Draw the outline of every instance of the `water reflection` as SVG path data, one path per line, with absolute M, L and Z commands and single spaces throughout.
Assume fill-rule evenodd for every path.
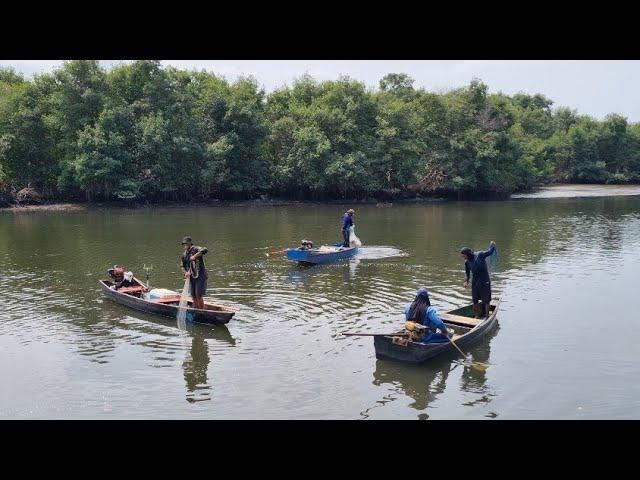
M 471 407 L 477 405 L 490 403 L 495 394 L 492 389 L 490 384 L 487 383 L 487 376 L 490 371 L 490 345 L 492 340 L 497 334 L 500 328 L 498 324 L 479 344 L 466 353 L 471 356 L 471 360 L 463 363 L 464 368 L 461 377 L 461 390 L 465 392 L 474 394 L 477 398 L 464 403 L 462 405 Z M 489 369 L 478 369 L 472 368 L 472 362 L 477 362 L 489 365 Z M 487 416 L 493 418 L 498 416 L 495 412 L 490 412 Z
M 428 419 L 429 415 L 424 411 L 437 397 L 445 391 L 447 381 L 451 372 L 457 368 L 459 364 L 453 364 L 449 361 L 432 362 L 424 365 L 409 365 L 387 360 L 376 360 L 376 367 L 373 375 L 374 379 L 372 383 L 377 387 L 391 385 L 392 392 L 385 395 L 373 405 L 360 413 L 361 418 L 365 419 L 369 418 L 375 409 L 383 407 L 403 395 L 410 397 L 414 401 L 407 406 L 421 412 L 417 417 L 422 420 Z
M 208 382 L 207 370 L 210 360 L 207 343 L 203 336 L 197 333 L 193 333 L 191 340 L 191 346 L 187 353 L 187 357 L 183 363 L 184 376 L 186 384 L 187 392 L 186 398 L 188 402 L 206 401 L 211 399 L 211 386 Z
M 226 325 L 207 325 L 188 322 L 182 330 L 174 319 L 141 314 L 141 318 L 119 315 L 112 318 L 112 322 L 123 332 L 127 332 L 127 336 L 131 341 L 137 337 L 145 338 L 140 344 L 150 348 L 156 353 L 154 366 L 161 368 L 167 366 L 165 360 L 173 361 L 166 356 L 177 349 L 184 351 L 184 358 L 182 366 L 186 387 L 186 400 L 192 403 L 212 399 L 213 384 L 208 375 L 209 366 L 211 362 L 211 350 L 215 356 L 219 349 L 236 345 L 236 340 L 231 334 Z M 166 338 L 161 341 L 151 340 L 155 335 L 161 335 Z M 96 355 L 95 347 L 91 354 Z
M 385 360 L 377 360 L 373 384 L 377 386 L 388 384 L 393 385 L 394 391 L 408 396 L 414 400 L 408 406 L 422 412 L 440 394 L 444 392 L 447 380 L 452 369 L 452 364 L 450 360 L 433 363 L 421 366 L 412 366 Z
M 356 276 L 359 264 L 360 264 L 360 260 L 358 258 L 354 258 L 349 261 L 348 268 L 347 273 L 348 271 L 348 275 L 345 279 L 345 282 L 352 282 L 356 280 Z
M 187 331 L 191 338 L 190 347 L 182 364 L 187 391 L 186 396 L 186 400 L 191 403 L 210 400 L 212 396 L 212 382 L 208 376 L 208 369 L 210 362 L 209 346 L 206 340 L 209 339 L 223 342 L 230 345 L 235 346 L 235 340 L 231 335 L 228 329 L 225 325 L 218 325 L 213 327 L 196 324 L 187 324 Z

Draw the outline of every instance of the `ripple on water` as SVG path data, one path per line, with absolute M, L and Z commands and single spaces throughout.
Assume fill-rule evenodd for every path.
M 395 257 L 405 257 L 409 255 L 398 248 L 387 246 L 371 246 L 367 245 L 359 248 L 358 251 L 357 258 L 361 260 L 374 260 Z

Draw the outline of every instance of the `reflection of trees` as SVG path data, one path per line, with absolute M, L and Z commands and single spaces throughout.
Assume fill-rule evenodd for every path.
M 627 199 L 613 198 L 601 199 L 580 199 L 519 201 L 510 203 L 512 209 L 518 207 L 518 212 L 500 214 L 506 218 L 517 218 L 516 228 L 504 237 L 503 246 L 510 250 L 510 256 L 514 264 L 524 257 L 536 263 L 551 252 L 564 251 L 575 253 L 576 247 L 589 248 L 601 245 L 603 241 L 607 243 L 606 248 L 612 250 L 622 249 L 622 230 L 625 224 L 620 221 L 620 217 L 634 211 L 633 206 Z
M 357 271 L 360 261 L 357 257 L 319 265 L 292 264 L 287 276 L 287 281 L 292 284 L 299 283 L 311 286 L 321 278 L 322 283 L 331 285 L 338 289 L 342 284 L 348 284 L 352 282 L 356 279 Z M 326 274 L 334 271 L 339 271 L 343 274 L 342 280 L 337 276 L 327 276 Z

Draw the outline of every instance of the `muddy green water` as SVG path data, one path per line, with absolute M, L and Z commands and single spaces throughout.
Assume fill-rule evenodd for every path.
M 281 258 L 268 259 L 264 252 L 309 238 L 320 244 L 337 241 L 342 206 L 235 207 L 134 210 L 113 209 L 63 213 L 0 213 L 0 381 L 0 418 L 340 419 L 544 419 L 640 418 L 640 318 L 637 305 L 640 265 L 640 197 L 525 199 L 504 202 L 450 203 L 357 207 L 356 230 L 364 245 L 358 257 L 346 263 L 303 269 Z M 492 238 L 498 243 L 499 261 L 492 273 L 494 295 L 503 297 L 497 330 L 469 351 L 474 359 L 490 364 L 486 372 L 471 370 L 451 353 L 418 368 L 376 359 L 371 337 L 341 337 L 342 331 L 388 331 L 403 324 L 402 309 L 420 286 L 427 285 L 437 308 L 446 311 L 469 303 L 470 291 L 463 289 L 463 267 L 457 253 L 460 247 L 486 248 Z M 191 326 L 183 333 L 172 320 L 139 313 L 102 298 L 97 282 L 109 266 L 119 262 L 144 279 L 143 265 L 153 265 L 151 284 L 180 291 L 183 283 L 179 273 L 180 238 L 186 233 L 211 250 L 205 259 L 210 276 L 208 298 L 241 309 L 228 326 Z

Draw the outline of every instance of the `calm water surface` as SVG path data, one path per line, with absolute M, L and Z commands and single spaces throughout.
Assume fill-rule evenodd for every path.
M 640 266 L 640 197 L 622 196 L 604 198 L 526 199 L 503 202 L 441 203 L 426 205 L 358 206 L 355 229 L 364 244 L 361 255 L 347 263 L 309 268 L 299 267 L 280 258 L 267 258 L 264 252 L 309 238 L 318 243 L 337 242 L 342 206 L 253 207 L 138 210 L 110 209 L 68 213 L 0 213 L 0 284 L 3 294 L 0 315 L 0 418 L 359 419 L 640 419 L 640 324 L 637 304 Z M 463 268 L 457 252 L 464 245 L 485 249 L 493 238 L 499 246 L 498 264 L 492 269 L 494 296 L 503 296 L 498 329 L 469 352 L 475 359 L 491 365 L 485 373 L 469 369 L 452 354 L 418 367 L 376 360 L 371 337 L 341 337 L 340 331 L 386 332 L 403 324 L 401 310 L 421 285 L 429 286 L 434 304 L 443 312 L 469 303 L 470 292 L 462 287 Z M 172 320 L 136 312 L 102 298 L 97 282 L 114 263 L 122 264 L 144 279 L 143 265 L 153 265 L 151 284 L 181 290 L 179 241 L 186 233 L 211 250 L 205 258 L 210 275 L 208 298 L 241 308 L 228 326 L 191 326 L 183 333 Z

